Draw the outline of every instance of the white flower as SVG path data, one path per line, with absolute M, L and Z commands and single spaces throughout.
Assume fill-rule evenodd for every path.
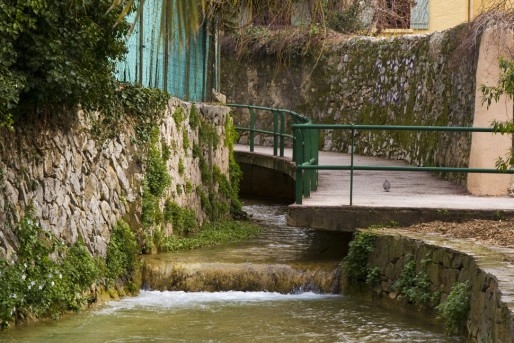
M 59 279 L 62 279 L 62 275 L 63 274 L 59 273 Z
M 54 286 L 55 284 L 53 280 L 51 283 L 51 286 Z
M 21 280 L 25 280 L 26 279 L 26 275 L 24 273 L 21 278 L 23 279 Z

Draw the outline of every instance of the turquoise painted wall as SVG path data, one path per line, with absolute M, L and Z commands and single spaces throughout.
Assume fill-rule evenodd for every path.
M 162 38 L 160 25 L 162 0 L 145 0 L 141 16 L 137 22 L 132 33 L 127 39 L 127 46 L 128 50 L 125 60 L 118 62 L 116 68 L 117 80 L 140 84 L 147 87 L 158 88 L 168 91 L 171 95 L 187 101 L 205 101 L 211 89 L 208 66 L 211 40 L 208 32 L 207 25 L 203 25 L 197 34 L 188 41 L 179 38 L 179 34 L 185 37 L 185 33 L 175 29 L 171 31 L 172 40 L 167 42 Z M 127 21 L 133 22 L 136 14 L 132 14 Z M 216 72 L 214 66 L 212 72 Z M 175 0 L 172 5 L 175 6 Z

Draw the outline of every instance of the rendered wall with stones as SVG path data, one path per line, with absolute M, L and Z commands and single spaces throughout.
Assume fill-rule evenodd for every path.
M 319 55 L 315 51 L 311 57 L 293 57 L 288 65 L 279 64 L 272 56 L 260 56 L 254 59 L 236 61 L 233 52 L 224 49 L 221 91 L 226 94 L 229 103 L 243 103 L 290 109 L 310 117 L 317 123 L 363 124 L 472 126 L 475 101 L 475 80 L 477 52 L 473 51 L 464 57 L 455 54 L 461 28 L 425 35 L 384 38 L 361 37 L 333 43 L 327 42 L 324 51 Z M 355 152 L 404 160 L 414 164 L 423 165 L 463 167 L 468 165 L 471 135 L 459 133 L 424 133 L 410 134 L 404 131 L 398 131 L 388 134 L 381 132 L 357 131 Z M 321 133 L 320 147 L 326 150 L 347 152 L 350 144 L 349 132 L 336 131 Z
M 19 125 L 14 133 L 3 129 L 0 133 L 0 257 L 6 257 L 16 250 L 17 240 L 14 232 L 16 225 L 25 214 L 28 205 L 33 206 L 34 215 L 42 227 L 67 243 L 82 239 L 91 252 L 105 256 L 112 225 L 122 218 L 133 227 L 140 225 L 142 184 L 145 175 L 144 150 L 134 142 L 135 137 L 133 127 L 127 125 L 124 132 L 111 139 L 100 141 L 91 134 L 92 118 L 81 112 L 77 116 L 58 118 L 59 125 L 39 123 L 34 125 Z M 183 107 L 186 114 L 192 105 L 172 98 L 160 125 L 160 141 L 171 148 L 171 155 L 167 163 L 168 171 L 172 181 L 166 193 L 177 204 L 194 210 L 201 221 L 206 217 L 195 189 L 202 183 L 198 159 L 192 155 L 193 144 L 198 142 L 198 132 L 190 128 L 188 116 L 178 127 L 172 116 L 177 107 Z M 225 122 L 228 110 L 223 107 L 198 104 L 199 115 L 212 124 L 222 141 L 225 134 Z M 224 173 L 228 174 L 229 150 L 222 143 L 210 152 L 210 160 Z M 186 172 L 179 173 L 177 166 L 182 163 Z M 184 135 L 190 138 L 188 146 L 184 146 Z

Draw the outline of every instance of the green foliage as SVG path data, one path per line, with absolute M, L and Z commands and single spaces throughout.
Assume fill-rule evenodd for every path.
M 438 318 L 443 321 L 446 330 L 448 334 L 458 334 L 464 330 L 470 308 L 471 286 L 471 282 L 467 281 L 465 283 L 455 283 L 446 301 L 440 304 L 436 308 L 438 314 Z
M 37 225 L 30 210 L 19 224 L 16 230 L 19 245 L 17 253 L 11 261 L 0 260 L 0 316 L 0 326 L 4 328 L 17 318 L 28 316 L 56 318 L 65 311 L 78 310 L 87 300 L 84 292 L 90 287 L 93 282 L 101 277 L 100 261 L 95 260 L 89 253 L 83 244 L 79 242 L 68 248 L 60 242 L 52 235 Z
M 181 129 L 182 125 L 183 122 L 185 118 L 184 111 L 182 107 L 178 106 L 175 110 L 172 116 L 177 127 L 177 129 Z
M 151 140 L 164 114 L 170 95 L 162 90 L 141 87 L 141 86 L 122 83 L 116 83 L 111 92 L 106 92 L 101 100 L 93 104 L 85 104 L 85 110 L 100 110 L 101 116 L 93 129 L 94 133 L 101 138 L 111 138 L 120 133 L 122 129 L 126 127 L 127 121 L 133 123 L 135 127 L 136 137 L 136 142 L 143 146 Z
M 230 242 L 248 239 L 254 237 L 259 233 L 260 229 L 259 227 L 248 222 L 234 221 L 219 221 L 217 222 L 207 223 L 202 226 L 201 230 L 191 237 L 183 237 L 171 236 L 165 239 L 161 246 L 161 250 L 170 252 L 172 251 L 196 249 L 196 248 L 212 246 Z
M 180 157 L 178 165 L 178 169 L 179 175 L 183 176 L 182 175 L 184 174 L 185 168 L 184 164 L 182 159 Z
M 433 301 L 433 295 L 431 291 L 431 283 L 426 272 L 424 271 L 416 272 L 416 264 L 412 257 L 408 257 L 405 262 L 402 272 L 400 276 L 393 285 L 393 289 L 397 291 L 399 295 L 403 295 L 409 303 L 413 303 L 420 308 L 425 308 Z
M 147 170 L 145 176 L 145 181 L 151 194 L 157 197 L 161 196 L 166 188 L 170 186 L 171 182 L 171 177 L 169 176 L 165 158 L 167 154 L 161 153 L 157 146 L 159 132 L 157 128 L 154 128 L 147 154 Z
M 491 86 L 481 85 L 480 89 L 483 95 L 482 103 L 487 103 L 487 107 L 491 106 L 492 101 L 498 102 L 501 96 L 505 95 L 511 99 L 514 99 L 514 61 L 509 61 L 502 57 L 500 57 L 499 62 L 500 72 L 500 76 L 498 82 L 496 86 Z
M 128 25 L 123 22 L 115 26 L 120 9 L 105 14 L 110 5 L 110 0 L 87 1 L 77 0 L 59 0 L 49 1 L 41 0 L 21 1 L 7 0 L 0 3 L 0 39 L 2 43 L 0 49 L 0 123 L 8 126 L 13 114 L 15 119 L 32 114 L 50 116 L 56 108 L 75 108 L 79 103 L 86 107 L 102 101 L 105 95 L 112 93 L 114 80 L 113 75 L 114 62 L 125 54 L 124 37 L 128 30 Z
M 172 223 L 174 233 L 187 233 L 196 230 L 198 226 L 195 211 L 191 209 L 183 208 L 176 203 L 167 198 L 164 208 L 164 221 L 168 223 Z
M 209 149 L 215 148 L 218 146 L 220 139 L 215 127 L 213 124 L 206 122 L 202 122 L 199 129 L 199 140 L 201 145 L 204 146 L 211 148 Z
M 227 116 L 225 122 L 225 140 L 224 142 L 225 146 L 229 148 L 230 152 L 232 153 L 235 142 L 237 142 L 239 138 L 239 134 L 236 129 L 231 116 Z
M 114 281 L 121 278 L 129 279 L 132 274 L 135 270 L 137 266 L 137 257 L 139 253 L 139 250 L 135 234 L 131 229 L 126 222 L 119 220 L 112 230 L 111 237 L 107 248 L 106 265 L 106 273 L 109 280 Z
M 499 58 L 500 76 L 496 86 L 491 86 L 481 85 L 480 89 L 483 95 L 482 104 L 487 103 L 487 107 L 491 106 L 492 101 L 497 102 L 499 101 L 501 96 L 505 94 L 509 99 L 514 100 L 514 61 L 509 61 L 502 57 Z M 513 145 L 505 157 L 499 157 L 496 162 L 496 168 L 502 171 L 506 171 L 514 166 L 514 142 Z M 506 122 L 493 121 L 492 126 L 493 124 L 494 131 L 502 134 L 509 133 L 514 133 L 514 124 L 512 121 Z
M 374 245 L 376 237 L 373 233 L 359 231 L 354 234 L 354 237 L 349 244 L 349 250 L 347 255 L 344 259 L 345 269 L 349 282 L 353 284 L 357 284 L 366 282 L 370 269 L 368 263 L 368 256 L 374 249 Z
M 375 268 L 370 268 L 368 269 L 368 273 L 366 279 L 366 284 L 367 284 L 373 287 L 379 285 L 381 280 L 381 272 L 379 268 L 377 267 L 373 267 Z
M 142 209 L 141 222 L 144 228 L 149 228 L 155 224 L 161 223 L 163 218 L 163 214 L 159 207 L 160 201 L 160 197 L 152 194 L 149 189 L 146 183 L 143 188 L 142 203 Z
M 361 20 L 361 15 L 364 8 L 359 4 L 361 1 L 354 0 L 349 6 L 342 11 L 335 11 L 329 12 L 328 27 L 338 32 L 345 33 L 353 33 L 363 29 L 364 26 Z
M 189 117 L 189 124 L 191 128 L 191 129 L 196 130 L 200 124 L 200 115 L 198 110 L 196 106 L 193 104 L 191 107 Z
M 184 151 L 187 151 L 189 149 L 190 145 L 189 135 L 187 131 L 185 129 L 182 134 L 183 147 Z
M 191 194 L 193 192 L 194 188 L 193 184 L 188 180 L 187 179 L 185 186 L 186 195 L 187 194 Z

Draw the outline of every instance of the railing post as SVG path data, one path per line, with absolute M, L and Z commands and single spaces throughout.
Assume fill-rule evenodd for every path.
M 285 128 L 285 115 L 283 111 L 281 111 L 279 112 L 280 116 L 280 156 L 284 158 L 285 140 L 284 142 Z
M 310 144 L 310 129 L 302 129 L 302 133 L 303 141 L 302 139 L 303 149 L 303 164 L 310 162 L 310 155 L 311 151 Z M 310 197 L 311 186 L 312 172 L 311 168 L 304 171 L 304 175 L 303 182 L 304 180 L 303 192 L 305 197 Z
M 276 109 L 271 109 L 271 111 L 273 115 L 273 155 L 276 156 L 278 155 L 278 130 L 279 132 L 278 123 L 278 113 Z
M 293 131 L 293 143 L 292 160 L 293 162 L 297 160 L 296 155 L 297 157 L 297 149 L 293 148 L 295 147 L 297 143 L 296 141 L 298 138 L 296 132 L 297 132 L 295 128 Z M 294 116 L 292 119 L 292 123 L 295 124 L 297 124 L 297 120 Z
M 354 205 L 353 204 L 353 181 L 354 161 L 354 147 L 355 129 L 354 124 L 351 124 L 351 143 L 350 150 L 351 156 L 350 175 L 350 206 Z
M 249 106 L 250 116 L 250 152 L 254 152 L 254 143 L 255 131 L 254 133 L 255 127 L 255 112 L 253 108 Z
M 303 172 L 301 168 L 298 168 L 303 164 L 302 157 L 303 156 L 302 147 L 303 143 L 301 139 L 301 130 L 298 128 L 294 128 L 294 139 L 293 150 L 296 157 L 296 168 L 295 175 L 296 173 L 295 182 L 295 204 L 302 204 L 303 196 L 303 180 L 302 176 Z
M 318 157 L 319 159 L 319 151 L 318 147 L 319 141 L 319 130 L 317 129 L 311 129 L 312 133 L 311 154 L 311 159 L 314 160 L 315 165 L 319 165 Z M 315 191 L 317 190 L 318 182 L 318 176 L 319 172 L 318 168 L 313 170 L 312 190 Z

